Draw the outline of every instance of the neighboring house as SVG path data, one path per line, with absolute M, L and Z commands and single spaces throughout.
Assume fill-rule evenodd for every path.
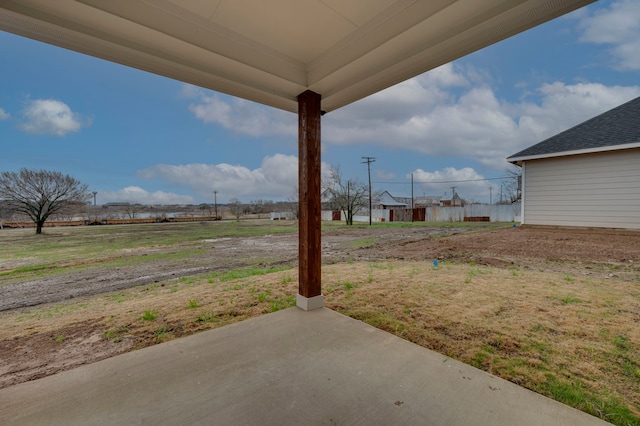
M 413 208 L 423 208 L 427 207 L 440 206 L 442 196 L 418 196 L 413 199 Z M 405 203 L 407 208 L 410 208 L 412 204 L 412 197 L 405 197 L 395 196 L 394 199 L 401 203 Z
M 443 197 L 441 196 L 418 196 L 417 198 L 416 196 L 414 203 L 414 207 L 427 207 L 440 206 L 440 203 Z
M 640 229 L 640 101 L 639 97 L 509 157 L 508 161 L 522 167 L 522 204 L 521 223 L 525 224 Z
M 444 198 L 440 199 L 440 206 L 445 207 L 461 207 L 463 203 L 461 198 L 456 191 L 454 191 L 452 196 L 449 200 Z
M 405 196 L 394 196 L 385 190 L 374 199 L 373 202 L 374 209 L 392 209 L 411 208 L 412 204 L 412 198 Z M 442 196 L 418 196 L 413 199 L 413 208 L 422 208 L 427 207 L 440 206 Z
M 397 197 L 393 197 L 387 190 L 378 195 L 372 203 L 375 209 L 383 209 L 406 208 L 411 205 L 403 201 L 398 199 Z

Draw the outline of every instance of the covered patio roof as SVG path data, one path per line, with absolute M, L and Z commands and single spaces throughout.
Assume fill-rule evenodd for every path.
M 307 311 L 324 305 L 321 291 L 321 199 L 321 115 L 358 100 L 455 59 L 590 3 L 595 0 L 219 0 L 0 0 L 0 29 L 59 46 L 274 107 L 298 113 L 299 120 L 299 194 L 299 292 L 296 305 Z
M 322 95 L 321 110 L 331 111 L 513 35 L 590 3 L 595 0 L 227 0 L 0 0 L 0 29 L 217 91 L 293 112 L 297 111 L 299 93 L 309 90 Z

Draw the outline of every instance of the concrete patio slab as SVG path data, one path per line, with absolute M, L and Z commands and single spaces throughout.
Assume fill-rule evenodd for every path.
M 325 308 L 307 312 L 293 308 L 118 356 L 38 380 L 0 390 L 0 423 L 6 425 L 419 425 L 604 425 L 600 420 L 474 368 L 418 346 Z

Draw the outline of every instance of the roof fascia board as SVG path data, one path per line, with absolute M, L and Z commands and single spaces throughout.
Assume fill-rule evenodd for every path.
M 615 151 L 629 149 L 640 148 L 640 142 L 633 143 L 616 145 L 612 145 L 604 147 L 592 148 L 578 150 L 558 152 L 554 153 L 514 157 L 508 157 L 507 160 L 512 163 L 519 163 L 525 161 L 570 156 Z

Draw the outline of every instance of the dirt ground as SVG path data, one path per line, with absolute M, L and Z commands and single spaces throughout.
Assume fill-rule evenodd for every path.
M 503 268 L 522 268 L 545 272 L 554 272 L 640 282 L 640 232 L 630 231 L 518 227 L 470 232 L 463 228 L 382 228 L 372 227 L 323 231 L 323 264 L 346 262 L 367 262 L 385 259 L 433 260 L 480 264 Z M 229 270 L 252 264 L 260 260 L 269 265 L 297 266 L 297 234 L 282 234 L 257 237 L 227 238 L 206 241 L 207 247 L 198 257 L 169 262 L 155 261 L 108 270 L 94 267 L 45 279 L 0 286 L 0 317 L 21 313 L 27 314 L 38 307 L 55 305 L 69 299 L 88 300 L 91 296 L 213 271 Z M 126 340 L 115 346 L 112 339 L 104 338 L 105 318 L 40 330 L 21 329 L 17 334 L 0 333 L 0 388 L 50 375 L 63 370 L 109 357 L 137 347 L 135 342 Z M 61 336 L 65 344 L 52 345 Z M 138 255 L 152 254 L 156 248 Z
M 383 252 L 392 258 L 407 259 L 422 259 L 431 257 L 462 262 L 472 262 L 491 266 L 529 268 L 547 272 L 560 272 L 599 276 L 605 278 L 616 276 L 616 278 L 637 280 L 640 266 L 640 231 L 551 228 L 545 227 L 514 227 L 484 232 L 476 232 L 435 239 L 424 239 L 417 241 L 394 242 L 383 248 Z
M 297 266 L 298 247 L 297 234 L 276 234 L 263 236 L 236 238 L 223 238 L 204 240 L 204 248 L 199 255 L 177 260 L 154 260 L 107 269 L 98 263 L 85 266 L 81 271 L 56 275 L 41 279 L 0 286 L 0 313 L 60 302 L 71 299 L 85 298 L 93 295 L 210 272 L 230 270 L 255 264 L 257 260 L 268 266 Z M 322 245 L 323 264 L 329 264 L 351 260 L 374 260 L 387 256 L 384 249 L 360 250 L 357 242 L 365 240 L 384 240 L 384 244 L 416 241 L 447 233 L 465 232 L 466 228 L 352 228 L 323 232 Z M 153 247 L 145 249 L 136 249 L 135 256 L 146 256 L 178 250 L 174 247 Z

